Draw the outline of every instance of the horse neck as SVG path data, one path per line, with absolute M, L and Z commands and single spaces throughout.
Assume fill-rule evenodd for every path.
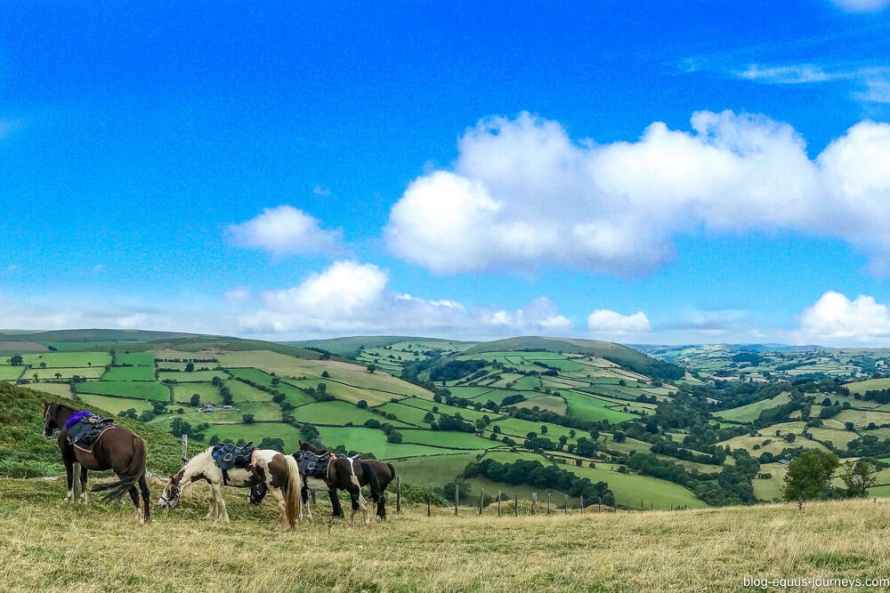
M 307 442 L 302 442 L 299 449 L 310 452 L 314 454 L 320 454 L 321 450 L 311 444 Z
M 66 424 L 70 418 L 76 411 L 72 408 L 63 404 L 57 404 L 56 412 L 55 417 L 56 424 L 59 429 L 64 429 Z
M 180 481 L 183 488 L 191 483 L 193 477 L 202 474 L 206 474 L 206 469 L 209 464 L 214 464 L 212 457 L 212 449 L 209 449 L 204 452 L 197 455 L 190 459 L 182 469 L 183 475 Z

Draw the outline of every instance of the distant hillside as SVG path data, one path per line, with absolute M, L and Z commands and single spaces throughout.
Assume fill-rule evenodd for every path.
M 676 365 L 659 360 L 632 348 L 615 343 L 593 340 L 527 336 L 506 339 L 483 343 L 467 350 L 463 354 L 467 356 L 489 352 L 506 351 L 543 351 L 590 355 L 608 360 L 640 374 L 655 378 L 666 379 L 678 379 L 684 377 L 684 370 Z
M 362 351 L 375 348 L 383 348 L 405 342 L 421 342 L 435 349 L 446 350 L 453 350 L 456 344 L 466 345 L 472 343 L 430 338 L 395 336 L 354 336 L 338 338 L 301 341 L 283 342 L 284 345 L 306 348 L 317 348 L 347 358 L 357 358 Z

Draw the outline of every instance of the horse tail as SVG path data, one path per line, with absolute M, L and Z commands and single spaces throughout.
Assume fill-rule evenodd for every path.
M 114 502 L 118 501 L 132 488 L 138 484 L 141 478 L 145 475 L 146 467 L 146 454 L 145 441 L 134 434 L 133 447 L 133 455 L 127 468 L 119 474 L 120 480 L 115 482 L 97 485 L 92 488 L 94 492 L 109 491 L 103 496 L 103 500 L 107 502 Z
M 363 472 L 367 478 L 367 482 L 370 488 L 371 497 L 374 502 L 377 502 L 383 494 L 383 490 L 379 478 L 375 469 L 368 463 L 362 460 L 360 462 Z
M 287 471 L 287 477 L 283 488 L 285 500 L 285 517 L 290 528 L 294 528 L 297 520 L 302 518 L 302 502 L 301 481 L 298 466 L 293 456 L 285 455 L 285 459 Z
M 388 484 L 395 480 L 396 476 L 396 471 L 394 466 L 390 463 L 386 463 L 386 464 L 389 469 L 391 473 L 390 477 L 387 483 Z

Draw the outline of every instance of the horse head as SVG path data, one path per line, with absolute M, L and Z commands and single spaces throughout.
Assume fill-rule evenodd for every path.
M 178 505 L 180 501 L 182 486 L 181 482 L 184 473 L 182 470 L 176 474 L 171 474 L 166 484 L 158 502 L 158 506 L 164 508 L 172 508 Z
M 43 402 L 43 415 L 45 421 L 43 431 L 43 436 L 46 438 L 53 438 L 55 431 L 59 428 L 57 420 L 55 416 L 55 412 L 57 408 L 57 404 L 47 402 Z

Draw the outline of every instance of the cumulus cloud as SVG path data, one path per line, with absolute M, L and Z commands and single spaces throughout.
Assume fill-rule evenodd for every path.
M 622 336 L 652 332 L 652 326 L 647 316 L 641 311 L 631 315 L 623 315 L 615 311 L 600 309 L 591 313 L 588 318 L 588 329 L 594 334 L 603 334 L 613 336 Z
M 328 230 L 321 228 L 318 220 L 300 210 L 288 205 L 284 205 L 276 207 L 264 209 L 262 213 L 248 221 L 227 227 L 227 232 L 233 244 L 239 247 L 260 249 L 265 250 L 277 256 L 288 255 L 337 254 L 343 251 L 341 230 Z
M 879 303 L 872 296 L 860 295 L 853 300 L 838 292 L 828 291 L 812 306 L 805 309 L 801 316 L 796 338 L 798 342 L 814 342 L 826 345 L 860 343 L 888 343 L 890 339 L 890 313 L 887 306 Z
M 428 299 L 391 290 L 387 273 L 375 265 L 348 260 L 341 260 L 310 276 L 293 288 L 263 292 L 255 309 L 240 316 L 240 327 L 247 332 L 269 335 L 296 334 L 327 335 L 350 333 L 399 333 L 452 336 L 456 334 L 484 338 L 531 333 L 547 335 L 567 335 L 571 330 L 571 322 L 559 313 L 555 304 L 543 297 L 535 299 L 524 308 L 510 311 L 496 308 L 468 309 L 459 302 L 448 299 Z
M 672 130 L 659 121 L 649 126 L 638 141 L 598 145 L 589 140 L 573 141 L 561 125 L 523 112 L 516 119 L 494 118 L 483 120 L 459 140 L 459 157 L 450 170 L 436 170 L 413 181 L 392 209 L 384 234 L 389 248 L 396 255 L 440 273 L 473 272 L 500 269 L 527 271 L 554 264 L 622 275 L 643 274 L 673 257 L 673 237 L 705 230 L 724 233 L 739 233 L 757 230 L 792 230 L 813 235 L 841 238 L 866 251 L 880 265 L 890 254 L 890 236 L 882 231 L 890 221 L 890 125 L 866 120 L 852 127 L 814 160 L 807 156 L 804 140 L 788 125 L 763 116 L 702 111 L 693 114 L 690 131 Z

